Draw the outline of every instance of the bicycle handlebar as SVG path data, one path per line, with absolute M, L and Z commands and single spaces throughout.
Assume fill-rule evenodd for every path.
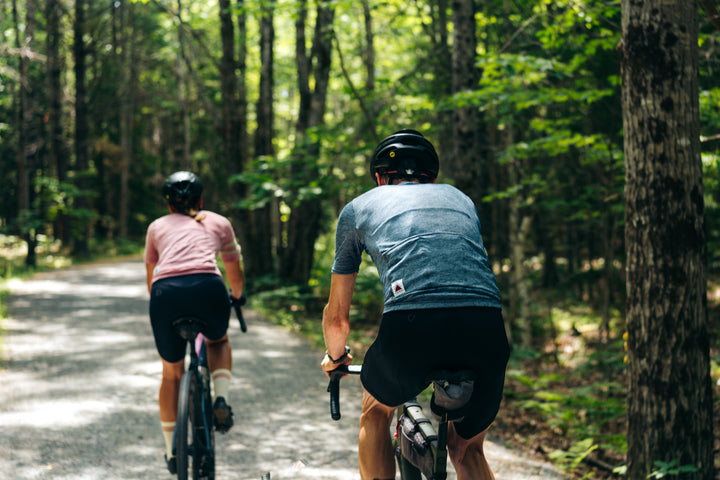
M 341 418 L 339 398 L 339 382 L 342 377 L 349 374 L 361 374 L 362 365 L 343 365 L 330 372 L 330 379 L 327 391 L 330 393 L 330 410 L 332 419 L 336 421 Z
M 243 333 L 247 332 L 247 327 L 242 313 L 241 306 L 245 305 L 246 301 L 245 293 L 243 293 L 240 298 L 236 299 L 230 296 L 230 300 L 231 304 L 235 310 L 237 317 L 239 321 L 241 330 Z

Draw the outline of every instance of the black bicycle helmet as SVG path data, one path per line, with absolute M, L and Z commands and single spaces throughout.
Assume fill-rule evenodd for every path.
M 404 129 L 394 133 L 381 142 L 376 148 L 372 156 L 370 164 L 370 175 L 375 182 L 375 174 L 404 177 L 417 178 L 424 182 L 436 179 L 439 171 L 439 161 L 438 156 L 433 146 L 420 132 L 410 129 Z
M 203 190 L 202 183 L 196 175 L 187 171 L 179 171 L 172 174 L 166 179 L 162 189 L 162 194 L 166 201 L 172 205 L 187 205 L 192 206 L 198 201 L 202 194 Z

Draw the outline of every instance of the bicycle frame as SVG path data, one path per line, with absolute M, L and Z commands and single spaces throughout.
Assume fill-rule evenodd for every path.
M 201 318 L 186 316 L 174 320 L 173 326 L 180 336 L 186 340 L 190 354 L 189 362 L 181 380 L 178 410 L 178 419 L 173 438 L 174 451 L 177 459 L 178 478 L 182 480 L 187 479 L 188 461 L 190 455 L 193 459 L 193 479 L 204 479 L 213 480 L 215 476 L 214 425 L 214 415 L 211 396 L 211 381 L 207 358 L 207 348 L 201 331 L 206 323 Z M 240 299 L 229 298 L 234 309 L 243 333 L 247 331 L 241 307 L 246 301 L 244 294 Z M 188 420 L 192 425 L 192 443 L 187 445 L 188 430 L 187 432 Z M 183 452 L 180 451 L 181 444 Z
M 396 457 L 401 473 L 401 478 L 408 480 L 420 479 L 420 471 L 429 480 L 445 480 L 447 476 L 447 429 L 448 421 L 446 412 L 439 420 L 437 432 L 426 416 L 421 406 L 410 400 L 399 407 L 396 416 L 398 427 L 393 441 Z M 427 441 L 431 462 L 427 463 L 420 470 L 407 460 L 408 452 L 403 451 L 401 425 L 401 419 L 403 415 L 407 416 L 413 424 L 418 426 L 422 435 Z
M 445 480 L 447 476 L 447 443 L 448 413 L 444 412 L 438 422 L 437 432 L 425 415 L 419 404 L 409 401 L 397 409 L 397 429 L 393 445 L 402 480 L 421 480 L 421 470 L 410 463 L 402 449 L 401 443 L 402 427 L 400 420 L 403 413 L 422 430 L 422 435 L 428 440 L 428 444 L 431 454 L 432 464 L 422 469 L 422 474 L 429 480 Z M 330 380 L 327 391 L 330 392 L 330 407 L 332 420 L 341 419 L 339 396 L 339 383 L 341 378 L 349 374 L 361 374 L 361 366 L 357 365 L 339 367 L 330 373 Z
M 202 321 L 193 317 L 183 317 L 175 321 L 176 328 L 182 337 L 186 339 L 190 355 L 189 363 L 181 380 L 178 417 L 173 442 L 177 449 L 176 454 L 178 461 L 178 478 L 183 479 L 187 477 L 188 459 L 191 455 L 193 459 L 193 479 L 214 478 L 214 443 L 210 391 L 210 376 L 207 364 L 206 348 L 204 340 L 199 331 L 202 325 Z M 191 438 L 193 443 L 187 445 L 188 430 L 187 432 L 188 420 L 192 426 Z

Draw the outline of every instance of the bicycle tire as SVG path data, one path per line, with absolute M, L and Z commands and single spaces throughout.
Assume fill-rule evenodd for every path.
M 422 475 L 419 469 L 410 463 L 402 454 L 398 446 L 395 453 L 399 471 L 402 480 L 422 480 Z
M 193 398 L 198 399 L 195 403 L 193 410 L 193 480 L 215 480 L 215 474 L 214 421 L 214 413 L 212 407 L 212 400 L 210 390 L 210 383 L 209 376 L 206 369 L 201 369 L 201 379 L 196 377 L 198 381 L 193 385 L 196 393 Z
M 176 421 L 175 442 L 177 473 L 178 480 L 188 480 L 188 466 L 190 454 L 190 445 L 188 441 L 190 430 L 190 416 L 191 390 L 192 376 L 191 372 L 185 372 L 181 378 L 178 402 L 178 413 Z

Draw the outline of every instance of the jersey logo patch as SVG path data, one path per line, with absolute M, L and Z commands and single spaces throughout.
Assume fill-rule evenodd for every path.
M 391 284 L 392 292 L 395 297 L 396 297 L 406 292 L 405 291 L 405 290 L 402 279 L 398 280 L 397 280 Z

